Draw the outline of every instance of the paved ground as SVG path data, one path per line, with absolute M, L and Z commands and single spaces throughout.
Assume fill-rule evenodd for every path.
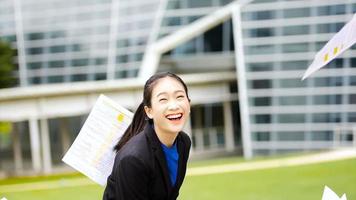
M 356 149 L 354 148 L 352 149 L 342 149 L 334 151 L 327 152 L 309 155 L 285 158 L 268 160 L 264 161 L 255 161 L 243 163 L 229 164 L 220 165 L 203 167 L 199 167 L 189 168 L 187 172 L 187 176 L 195 176 L 213 174 L 225 173 L 239 171 L 258 170 L 272 168 L 294 166 L 304 165 L 325 162 L 347 159 L 356 158 Z M 15 192 L 26 191 L 41 190 L 50 189 L 79 186 L 92 185 L 97 184 L 86 178 L 75 178 L 77 179 L 63 180 L 47 181 L 32 183 L 34 182 L 28 183 L 5 185 L 0 185 L 0 194 L 6 192 Z

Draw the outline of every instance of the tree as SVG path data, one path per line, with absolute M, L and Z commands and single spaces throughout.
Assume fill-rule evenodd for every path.
M 9 44 L 4 42 L 0 40 L 0 88 L 4 88 L 13 87 L 15 84 L 15 79 L 13 73 L 15 65 L 14 66 L 13 60 L 14 54 L 14 50 L 12 49 L 11 48 Z

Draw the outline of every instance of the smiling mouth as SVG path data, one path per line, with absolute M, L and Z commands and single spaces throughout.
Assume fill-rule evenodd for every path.
M 171 114 L 166 116 L 167 119 L 173 121 L 177 121 L 181 119 L 183 115 L 182 113 L 178 113 L 176 114 Z

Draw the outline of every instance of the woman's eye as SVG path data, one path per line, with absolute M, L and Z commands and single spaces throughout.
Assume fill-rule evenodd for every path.
M 181 99 L 185 97 L 186 96 L 181 95 L 176 98 Z
M 163 99 L 159 99 L 159 102 L 162 102 L 168 100 L 165 98 L 161 98 Z

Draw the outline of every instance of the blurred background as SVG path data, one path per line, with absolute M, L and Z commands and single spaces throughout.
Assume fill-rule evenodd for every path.
M 76 137 L 97 97 L 101 94 L 105 94 L 133 112 L 142 100 L 142 87 L 146 79 L 154 73 L 162 71 L 170 71 L 180 75 L 187 84 L 192 102 L 192 110 L 190 120 L 185 128 L 193 142 L 191 161 L 228 157 L 228 164 L 263 157 L 267 159 L 287 153 L 300 154 L 344 147 L 356 147 L 356 49 L 355 45 L 310 78 L 301 81 L 302 76 L 318 51 L 351 19 L 356 10 L 356 0 L 242 0 L 238 1 L 224 0 L 28 0 L 0 0 L 0 89 L 0 124 L 0 180 L 15 177 L 40 176 L 74 172 L 60 160 Z M 351 177 L 343 179 L 340 189 L 346 187 L 355 188 L 356 178 L 354 170 Z M 185 190 L 184 199 L 199 199 L 188 196 L 195 192 Z M 250 196 L 243 199 L 261 199 L 261 196 Z M 102 191 L 96 187 L 92 190 L 100 196 Z M 320 190 L 314 190 L 320 195 L 324 185 L 320 185 Z M 356 167 L 356 162 L 352 160 L 350 168 Z M 330 171 L 326 170 L 324 175 L 329 177 Z M 277 199 L 278 193 L 270 199 Z M 349 171 L 341 167 L 343 173 Z M 210 199 L 208 195 L 200 199 Z

